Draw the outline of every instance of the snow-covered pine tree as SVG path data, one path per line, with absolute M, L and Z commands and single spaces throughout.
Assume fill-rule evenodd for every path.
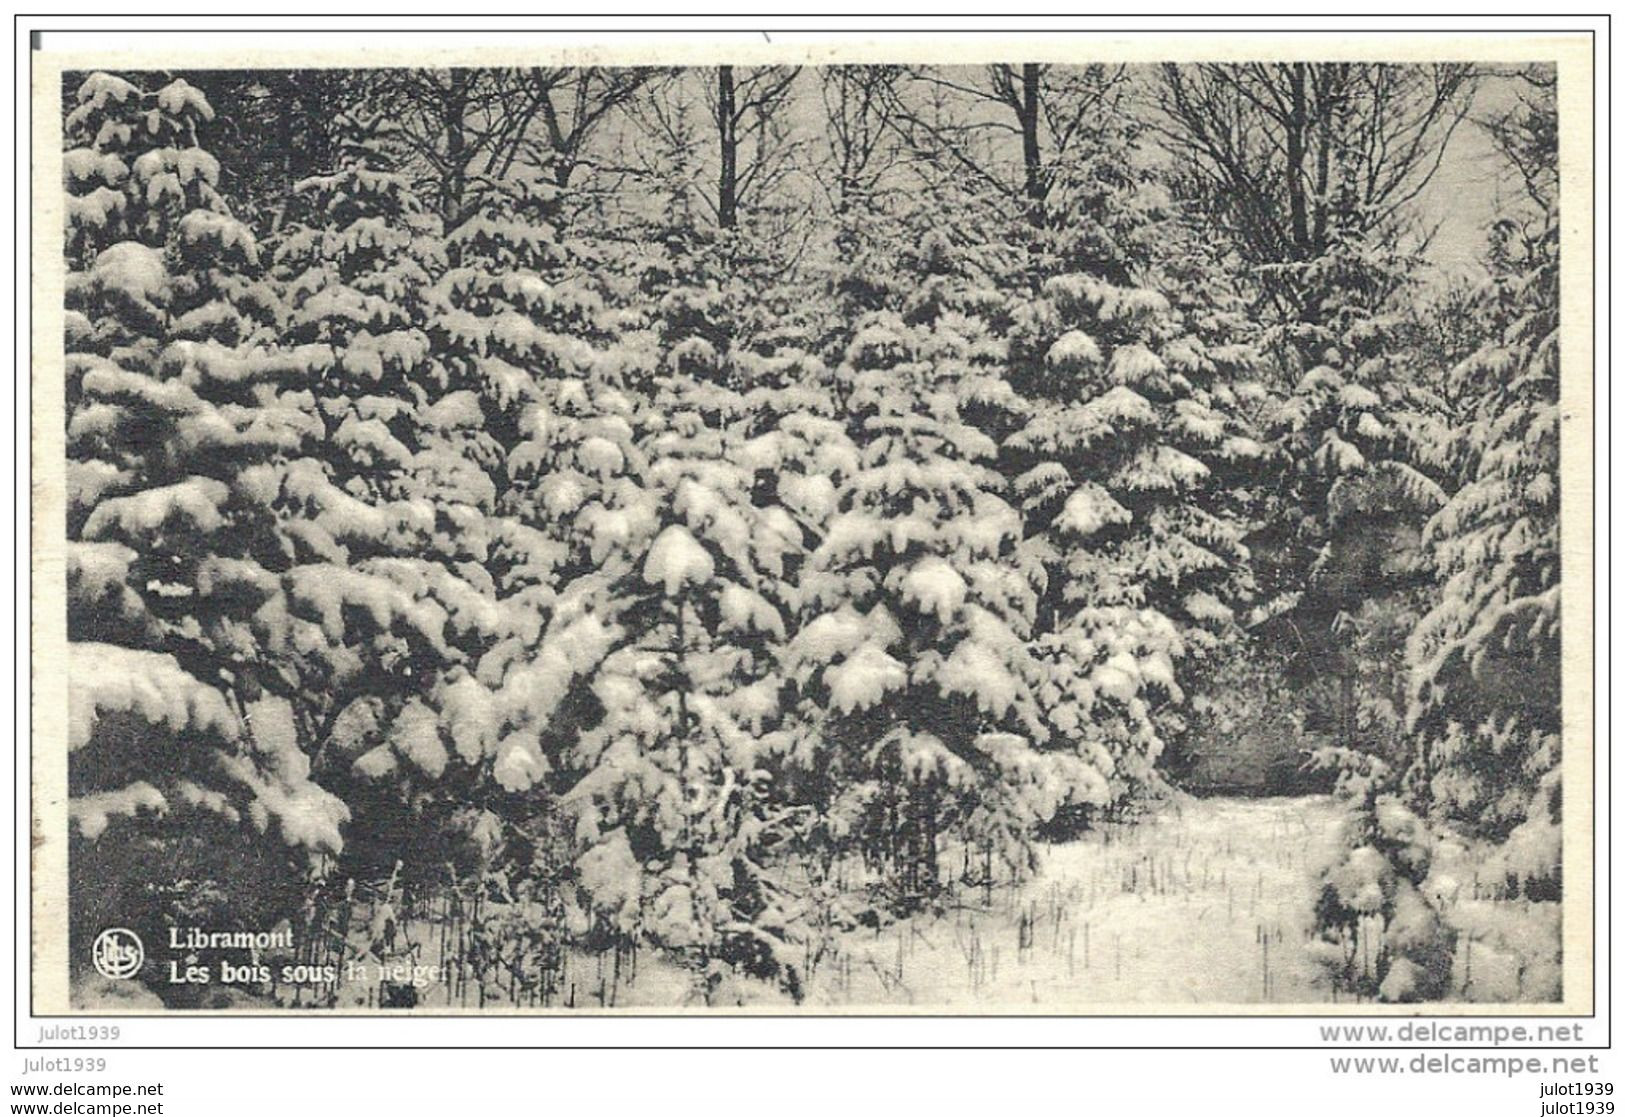
M 825 713 L 800 746 L 812 804 L 827 821 L 832 836 L 882 870 L 892 903 L 906 908 L 928 903 L 949 881 L 941 857 L 955 845 L 976 855 L 975 876 L 989 875 L 994 857 L 1019 870 L 1027 866 L 1029 832 L 1065 803 L 1094 798 L 1105 791 L 1096 774 L 1070 756 L 1036 751 L 1046 733 L 1031 686 L 1035 673 L 1028 649 L 1035 593 L 1013 556 L 1022 531 L 1018 514 L 1003 498 L 1004 480 L 990 465 L 998 452 L 994 441 L 961 418 L 961 390 L 978 379 L 960 350 L 928 327 L 912 327 L 895 313 L 878 312 L 860 320 L 840 370 L 859 463 L 837 488 L 835 517 L 801 571 L 798 627 L 786 651 L 787 671 L 803 697 Z
M 560 231 L 561 193 L 550 178 L 520 172 L 500 182 L 477 182 L 470 216 L 447 236 L 450 266 L 434 290 L 435 312 L 427 327 L 453 399 L 479 421 L 463 434 L 462 450 L 486 469 L 496 493 L 485 524 L 492 540 L 482 565 L 504 619 L 501 634 L 467 675 L 456 672 L 440 703 L 440 722 L 469 768 L 464 793 L 490 843 L 489 875 L 518 902 L 509 911 L 535 949 L 514 964 L 524 981 L 539 981 L 544 998 L 554 992 L 564 940 L 572 931 L 570 883 L 578 847 L 573 820 L 558 798 L 576 778 L 569 756 L 580 728 L 594 719 L 591 693 L 578 684 L 608 651 L 609 633 L 598 620 L 625 541 L 644 501 L 634 423 L 641 409 L 623 385 L 646 377 L 647 340 L 625 330 L 628 316 L 609 314 Z M 577 906 L 574 931 L 587 931 Z
M 1346 748 L 1376 750 L 1398 765 L 1402 731 L 1395 697 L 1403 691 L 1398 650 L 1414 617 L 1422 579 L 1419 526 L 1441 505 L 1440 433 L 1409 356 L 1413 323 L 1409 308 L 1421 261 L 1388 245 L 1382 236 L 1349 234 L 1304 267 L 1304 281 L 1320 293 L 1315 323 L 1297 325 L 1290 349 L 1313 362 L 1269 416 L 1270 440 L 1281 475 L 1260 515 L 1264 525 L 1254 538 L 1267 613 L 1290 613 L 1310 725 Z
M 1226 437 L 1217 445 L 1192 450 L 1211 471 L 1193 499 L 1245 542 L 1259 526 L 1274 472 L 1262 432 L 1273 403 L 1267 384 L 1268 370 L 1257 346 L 1260 328 L 1251 315 L 1240 262 L 1200 221 L 1174 204 L 1153 206 L 1129 232 L 1131 243 L 1142 243 L 1151 285 L 1166 296 L 1179 331 L 1169 351 L 1181 361 L 1180 372 L 1197 396 L 1225 425 Z M 1274 742 L 1295 722 L 1291 710 L 1282 708 L 1281 657 L 1272 637 L 1255 634 L 1246 627 L 1247 607 L 1256 599 L 1255 554 L 1244 544 L 1219 592 L 1209 591 L 1224 609 L 1205 612 L 1198 627 L 1188 630 L 1187 654 L 1179 665 L 1179 682 L 1188 699 L 1178 710 L 1166 710 L 1157 718 L 1166 747 L 1162 766 L 1173 777 L 1188 772 L 1203 750 L 1230 751 L 1238 728 L 1251 725 Z M 1259 777 L 1273 784 L 1292 775 L 1278 766 Z
M 482 463 L 495 487 L 489 523 L 493 544 L 484 566 L 504 607 L 515 619 L 493 664 L 523 660 L 513 641 L 533 646 L 547 623 L 559 590 L 596 568 L 603 556 L 595 545 L 594 525 L 629 483 L 623 476 L 635 456 L 633 419 L 637 406 L 620 385 L 640 357 L 601 349 L 613 336 L 602 327 L 603 303 L 596 293 L 585 288 L 556 227 L 559 188 L 541 176 L 519 174 L 505 181 L 479 184 L 479 203 L 447 240 L 452 264 L 433 292 L 436 306 L 428 329 L 453 396 L 469 414 L 479 416 L 464 452 Z
M 1417 724 L 1428 643 L 1448 609 L 1421 614 L 1438 592 L 1431 567 L 1445 555 L 1438 544 L 1440 525 L 1454 522 L 1438 478 L 1452 479 L 1451 444 L 1436 428 L 1443 409 L 1429 396 L 1429 371 L 1415 368 L 1414 320 L 1407 280 L 1418 262 L 1382 249 L 1374 238 L 1349 238 L 1312 266 L 1324 296 L 1322 326 L 1303 330 L 1302 348 L 1322 357 L 1279 407 L 1278 445 L 1289 473 L 1284 501 L 1274 509 L 1287 579 L 1274 583 L 1296 597 L 1294 630 L 1310 660 L 1308 674 L 1326 681 L 1305 688 L 1307 724 L 1337 742 L 1316 757 L 1339 772 L 1338 790 L 1351 801 L 1341 846 L 1324 872 L 1316 914 L 1321 936 L 1310 949 L 1328 968 L 1335 988 L 1392 1002 L 1436 999 L 1451 992 L 1457 931 L 1427 884 L 1439 837 L 1428 815 L 1428 748 L 1451 731 L 1448 713 L 1430 732 Z M 1489 744 L 1459 771 L 1483 770 L 1496 785 L 1505 770 L 1497 745 Z M 1437 715 L 1456 700 L 1446 686 L 1430 692 Z M 1485 798 L 1467 808 L 1473 825 L 1494 815 Z M 1408 775 L 1413 802 L 1405 803 L 1400 781 Z M 1472 367 L 1468 379 L 1484 378 L 1484 368 Z
M 695 974 L 697 995 L 711 1000 L 734 967 L 797 987 L 799 953 L 788 950 L 788 930 L 763 855 L 779 816 L 768 793 L 766 765 L 781 704 L 775 647 L 785 636 L 784 606 L 779 602 L 789 556 L 802 547 L 799 532 L 783 509 L 758 507 L 753 498 L 757 479 L 734 426 L 745 407 L 726 348 L 726 329 L 708 313 L 717 305 L 704 289 L 682 288 L 670 294 L 658 313 L 662 327 L 649 407 L 639 418 L 640 438 L 625 468 L 627 487 L 588 518 L 596 567 L 571 585 L 584 610 L 607 634 L 604 648 L 589 663 L 585 688 L 590 700 L 560 760 L 581 851 L 575 867 L 581 888 L 579 933 L 595 928 L 619 937 L 649 941 L 683 961 Z
M 1414 377 L 1402 358 L 1410 285 L 1424 262 L 1374 236 L 1349 235 L 1304 268 L 1303 282 L 1322 292 L 1316 323 L 1294 326 L 1289 347 L 1311 356 L 1308 367 L 1271 418 L 1277 452 L 1292 467 L 1286 498 L 1299 522 L 1297 545 L 1307 557 L 1290 565 L 1308 571 L 1336 531 L 1339 522 L 1358 509 L 1395 501 L 1426 514 L 1436 509 L 1442 492 L 1420 469 L 1436 460 L 1437 448 L 1429 443 L 1437 434 L 1416 411 Z M 1277 350 L 1287 347 L 1287 341 L 1276 340 Z
M 1383 789 L 1392 786 L 1392 774 L 1381 760 L 1366 754 L 1358 757 L 1363 773 L 1343 767 L 1341 789 L 1351 800 L 1332 862 L 1323 872 L 1315 912 L 1319 933 L 1306 950 L 1325 967 L 1336 991 L 1394 1003 L 1436 1000 L 1450 994 L 1457 932 L 1443 920 L 1426 888 L 1437 851 L 1436 833 L 1396 795 Z
M 284 601 L 275 495 L 263 476 L 314 434 L 307 415 L 276 386 L 273 355 L 258 346 L 276 303 L 261 278 L 260 249 L 218 192 L 219 167 L 198 141 L 214 112 L 198 91 L 179 78 L 152 93 L 121 77 L 100 72 L 82 79 L 65 122 L 67 191 L 67 540 L 70 725 L 69 782 L 76 871 L 95 875 L 102 887 L 74 890 L 75 904 L 106 904 L 125 923 L 286 912 L 304 853 L 337 851 L 344 806 L 314 783 L 294 725 L 298 692 L 265 666 L 255 615 Z M 208 882 L 176 911 L 157 865 Z M 75 934 L 96 920 L 77 910 Z
M 1547 896 L 1560 881 L 1561 670 L 1559 504 L 1559 254 L 1555 106 L 1536 94 L 1503 120 L 1494 135 L 1526 172 L 1530 204 L 1499 221 L 1492 244 L 1492 275 L 1477 305 L 1496 335 L 1450 373 L 1458 395 L 1478 402 L 1451 445 L 1466 481 L 1428 523 L 1425 536 L 1442 588 L 1407 649 L 1414 687 L 1407 720 L 1419 744 L 1412 775 L 1424 803 L 1474 836 L 1502 842 L 1507 874 Z
M 408 861 L 409 874 L 441 874 L 456 852 L 443 843 L 485 845 L 492 828 L 461 785 L 476 778 L 484 742 L 461 732 L 441 733 L 440 721 L 457 682 L 508 628 L 488 570 L 496 492 L 478 398 L 451 379 L 428 336 L 434 282 L 445 265 L 439 223 L 391 165 L 384 122 L 347 117 L 338 122 L 338 166 L 298 183 L 291 219 L 277 247 L 276 265 L 285 289 L 283 376 L 320 430 L 308 453 L 262 479 L 285 514 L 289 556 L 287 608 L 260 613 L 264 642 L 305 689 L 299 730 L 322 778 L 368 819 L 347 853 L 352 871 L 388 875 L 397 859 Z
M 1234 290 L 1188 226 L 1175 222 L 1165 193 L 1134 150 L 1135 123 L 1104 103 L 1078 106 L 1079 142 L 1045 168 L 1043 205 L 1014 204 L 952 176 L 935 183 L 923 227 L 900 258 L 921 260 L 921 275 L 906 280 L 912 321 L 934 321 L 943 311 L 979 320 L 983 347 L 1000 367 L 962 414 L 999 444 L 998 466 L 1022 507 L 1026 564 L 1043 572 L 1034 645 L 1048 675 L 1041 704 L 1062 720 L 1051 724 L 1050 747 L 1082 754 L 1107 779 L 1121 766 L 1108 800 L 1146 785 L 1163 736 L 1183 730 L 1171 671 L 1175 660 L 1204 667 L 1237 631 L 1235 611 L 1251 590 L 1242 537 L 1247 500 L 1237 495 L 1252 481 L 1262 451 L 1247 420 L 1257 390 Z M 1106 674 L 1122 697 L 1103 699 L 1089 675 L 1121 652 L 1118 669 L 1142 661 L 1160 681 L 1141 686 L 1138 672 Z M 1063 511 L 1069 497 L 1080 514 L 1096 492 L 1113 506 L 1070 532 Z M 1131 395 L 1144 406 L 1133 415 L 1096 414 Z M 1088 743 L 1078 739 L 1084 726 L 1102 726 Z M 890 277 L 856 292 L 898 285 Z M 1103 637 L 1120 633 L 1121 648 Z
M 1176 666 L 1183 657 L 1214 652 L 1251 587 L 1234 497 L 1221 472 L 1243 470 L 1261 451 L 1238 417 L 1246 352 L 1207 336 L 1189 307 L 1176 309 L 1162 292 L 1146 286 L 1123 286 L 1086 273 L 1050 277 L 1016 312 L 1010 340 L 1011 380 L 1029 408 L 1029 419 L 1004 445 L 1026 521 L 1025 551 L 1047 571 L 1035 650 L 1049 671 L 1041 696 L 1057 741 L 1079 751 L 1110 784 L 1109 802 L 1152 787 L 1165 732 L 1182 728 Z
M 836 512 L 837 487 L 858 468 L 858 457 L 841 413 L 834 370 L 802 346 L 809 341 L 805 315 L 779 320 L 769 308 L 758 308 L 738 330 L 749 340 L 727 336 L 721 382 L 732 386 L 726 407 L 715 411 L 716 421 L 726 424 L 728 459 L 740 469 L 756 523 L 785 542 L 773 576 L 759 588 L 763 598 L 791 627 L 797 619 L 797 590 L 806 558 L 826 535 Z M 759 702 L 751 728 L 762 744 L 759 761 L 765 773 L 762 813 L 772 819 L 772 852 L 763 858 L 763 889 L 773 896 L 774 934 L 795 944 L 795 981 L 804 979 L 802 959 L 810 966 L 827 945 L 826 936 L 834 925 L 849 927 L 848 908 L 836 862 L 845 843 L 832 839 L 831 822 L 813 803 L 808 787 L 823 780 L 815 765 L 823 708 L 810 700 L 799 701 L 778 684 L 777 702 Z M 762 649 L 779 662 L 785 634 L 776 634 Z M 710 350 L 692 346 L 703 370 Z M 692 313 L 694 292 L 677 294 Z M 722 301 L 702 297 L 728 313 Z

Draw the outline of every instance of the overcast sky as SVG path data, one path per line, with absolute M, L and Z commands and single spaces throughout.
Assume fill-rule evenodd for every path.
M 1483 128 L 1470 119 L 1457 129 L 1438 172 L 1418 201 L 1424 220 L 1440 225 L 1431 254 L 1439 266 L 1454 271 L 1481 271 L 1479 259 L 1484 248 L 1486 230 L 1504 199 L 1510 197 L 1516 188 L 1501 156 L 1496 152 Z M 1471 114 L 1475 120 L 1502 112 L 1514 105 L 1516 84 L 1511 78 L 1491 72 L 1480 84 Z

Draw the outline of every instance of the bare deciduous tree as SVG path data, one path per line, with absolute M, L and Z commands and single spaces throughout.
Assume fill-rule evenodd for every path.
M 637 178 L 661 182 L 677 220 L 690 220 L 691 200 L 697 197 L 717 227 L 727 229 L 738 226 L 741 214 L 773 193 L 795 170 L 800 144 L 789 119 L 792 89 L 800 69 L 794 67 L 716 67 L 689 71 L 661 89 L 660 95 L 635 98 L 626 109 L 643 142 L 634 139 L 626 143 L 617 170 Z M 709 178 L 713 185 L 708 190 L 702 181 Z
M 799 68 L 779 66 L 744 68 L 718 66 L 714 83 L 708 83 L 706 100 L 717 130 L 719 159 L 715 213 L 719 228 L 735 228 L 740 208 L 753 193 L 766 193 L 791 170 L 788 157 L 794 145 L 783 110 Z
M 379 70 L 375 79 L 374 103 L 398 124 L 397 136 L 420 167 L 421 176 L 430 183 L 441 215 L 451 225 L 465 217 L 466 190 L 472 178 L 505 175 L 514 165 L 539 106 L 534 95 L 527 93 L 517 71 L 505 69 Z
M 881 192 L 883 183 L 898 161 L 894 123 L 897 105 L 894 88 L 902 72 L 902 67 L 848 65 L 823 68 L 818 71 L 820 100 L 824 115 L 826 152 L 811 176 L 824 193 L 832 212 L 842 216 L 872 204 Z
M 577 169 L 590 162 L 589 145 L 608 117 L 637 93 L 670 72 L 642 67 L 622 69 L 590 68 L 471 69 L 379 71 L 376 97 L 393 112 L 405 143 L 431 183 L 443 217 L 452 224 L 466 215 L 468 185 L 474 179 L 506 177 L 516 166 L 544 167 L 559 186 L 569 185 Z
M 625 107 L 635 95 L 668 79 L 672 72 L 669 68 L 642 67 L 624 68 L 552 68 L 530 68 L 525 75 L 525 82 L 537 102 L 545 129 L 554 178 L 559 186 L 568 186 L 577 168 L 591 164 L 587 147 L 615 110 Z
M 949 166 L 1002 196 L 1020 200 L 1034 225 L 1047 220 L 1047 205 L 1060 169 L 1088 138 L 1090 121 L 1127 79 L 1127 67 L 1064 67 L 1027 63 L 990 65 L 977 72 L 951 68 L 926 67 L 912 70 L 908 79 L 914 90 L 899 89 L 893 112 L 894 122 L 918 157 Z
M 1158 100 L 1161 115 L 1155 127 L 1191 193 L 1230 234 L 1248 263 L 1266 268 L 1320 259 L 1339 237 L 1397 231 L 1414 201 L 1437 172 L 1451 137 L 1470 111 L 1477 80 L 1475 67 L 1463 64 L 1413 65 L 1293 62 L 1274 63 L 1163 65 Z M 1317 310 L 1314 290 L 1301 284 L 1267 283 L 1272 299 L 1301 320 L 1314 322 Z

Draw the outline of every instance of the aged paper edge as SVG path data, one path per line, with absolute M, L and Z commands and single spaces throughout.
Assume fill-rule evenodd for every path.
M 400 1017 L 402 1009 L 358 1013 L 285 1009 L 149 1013 L 76 1010 L 69 1003 L 66 807 L 67 673 L 65 610 L 65 449 L 63 379 L 63 295 L 60 82 L 65 70 L 435 67 L 526 65 L 642 65 L 902 63 L 977 64 L 1018 58 L 1059 64 L 1309 60 L 1555 62 L 1558 66 L 1562 260 L 1560 325 L 1563 359 L 1560 450 L 1563 661 L 1564 1000 L 1548 1004 L 1089 1004 L 1032 1006 L 884 1005 L 721 1010 L 697 1008 L 420 1010 L 423 1016 L 929 1016 L 1588 1016 L 1594 1014 L 1595 830 L 1593 663 L 1594 432 L 1593 259 L 1593 45 L 1590 35 L 1471 35 L 1413 32 L 1179 36 L 1076 32 L 1037 39 L 940 32 L 911 41 L 747 43 L 644 39 L 610 46 L 428 49 L 388 47 L 315 51 L 158 49 L 148 51 L 32 53 L 31 582 L 31 1015 Z

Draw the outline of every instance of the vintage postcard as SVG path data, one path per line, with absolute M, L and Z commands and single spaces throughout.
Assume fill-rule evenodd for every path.
M 1394 35 L 1383 38 L 939 37 L 915 43 L 344 52 L 34 56 L 32 1007 L 33 1013 L 1588 1014 L 1593 1008 L 1591 45 L 1587 39 Z

